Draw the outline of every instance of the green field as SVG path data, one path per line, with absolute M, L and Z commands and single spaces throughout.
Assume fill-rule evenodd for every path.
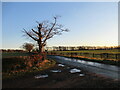
M 12 57 L 21 56 L 28 56 L 29 54 L 25 52 L 3 52 L 2 54 L 2 58 Z
M 120 54 L 119 50 L 118 49 L 114 49 L 112 50 L 87 50 L 73 51 L 53 51 L 51 52 L 59 53 L 97 53 L 95 54 L 105 53 L 118 54 Z M 28 56 L 29 54 L 25 52 L 3 52 L 2 55 L 2 57 L 6 57 L 19 56 Z M 48 51 L 50 52 L 52 51 Z
M 115 49 L 111 50 L 87 50 L 73 51 L 52 51 L 48 53 L 54 53 L 60 55 L 65 55 L 70 56 L 72 54 L 78 56 L 83 56 L 87 58 L 92 58 L 101 59 L 105 60 L 103 59 L 115 60 L 119 60 L 119 57 L 120 53 L 118 49 Z M 103 54 L 104 54 L 104 55 L 103 56 Z M 107 55 L 106 56 L 106 54 L 107 54 Z
M 64 53 L 97 53 L 95 54 L 105 53 L 118 54 L 120 54 L 119 50 L 118 49 L 114 49 L 112 50 L 86 50 L 74 51 L 53 51 L 51 52 Z

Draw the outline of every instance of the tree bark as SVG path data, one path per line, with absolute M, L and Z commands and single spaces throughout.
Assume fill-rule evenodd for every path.
M 42 52 L 42 49 L 41 42 L 38 41 L 39 50 L 39 54 L 43 53 Z
M 40 41 L 38 41 L 38 43 L 39 49 L 38 54 L 42 56 L 42 62 L 45 58 L 45 55 L 41 52 L 43 52 L 43 47 Z M 38 63 L 40 62 L 39 60 Z

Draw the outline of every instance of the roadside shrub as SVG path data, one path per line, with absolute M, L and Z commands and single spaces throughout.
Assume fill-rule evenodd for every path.
M 3 61 L 3 72 L 6 73 L 11 73 L 24 72 L 34 70 L 38 70 L 38 68 L 40 68 L 46 65 L 50 66 L 48 65 L 50 64 L 46 64 L 51 62 L 48 60 L 42 60 L 43 56 L 44 55 L 40 55 L 36 54 L 37 55 L 24 56 L 16 57 L 8 58 L 4 58 Z

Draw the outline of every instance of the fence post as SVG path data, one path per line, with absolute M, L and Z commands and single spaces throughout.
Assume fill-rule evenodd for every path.
M 101 53 L 100 56 L 102 60 L 103 55 Z
M 117 58 L 118 54 L 115 54 L 115 59 L 119 59 Z
M 106 57 L 108 59 L 109 52 L 108 54 L 107 52 Z
M 94 52 L 92 56 L 94 57 Z

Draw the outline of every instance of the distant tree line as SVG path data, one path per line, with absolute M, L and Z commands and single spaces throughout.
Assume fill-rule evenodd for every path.
M 107 50 L 118 49 L 119 50 L 120 49 L 120 45 L 118 46 L 113 46 L 109 47 L 105 46 L 73 46 L 75 47 L 71 46 L 57 46 L 59 47 L 55 46 L 51 47 L 46 47 L 46 49 L 44 50 L 49 51 L 73 51 L 86 50 Z M 13 49 L 0 49 L 0 51 L 5 52 L 27 52 L 25 50 L 21 50 L 15 49 L 17 50 Z M 32 50 L 33 52 L 38 51 L 38 49 L 36 48 Z
M 17 50 L 13 49 L 0 49 L 0 51 L 5 52 L 26 52 L 23 50 L 19 50 L 15 49 Z
M 57 46 L 59 47 L 54 46 L 52 47 L 46 47 L 46 50 L 51 51 L 73 51 L 86 50 L 109 50 L 116 49 L 120 49 L 120 46 L 113 46 L 109 47 L 105 46 Z

